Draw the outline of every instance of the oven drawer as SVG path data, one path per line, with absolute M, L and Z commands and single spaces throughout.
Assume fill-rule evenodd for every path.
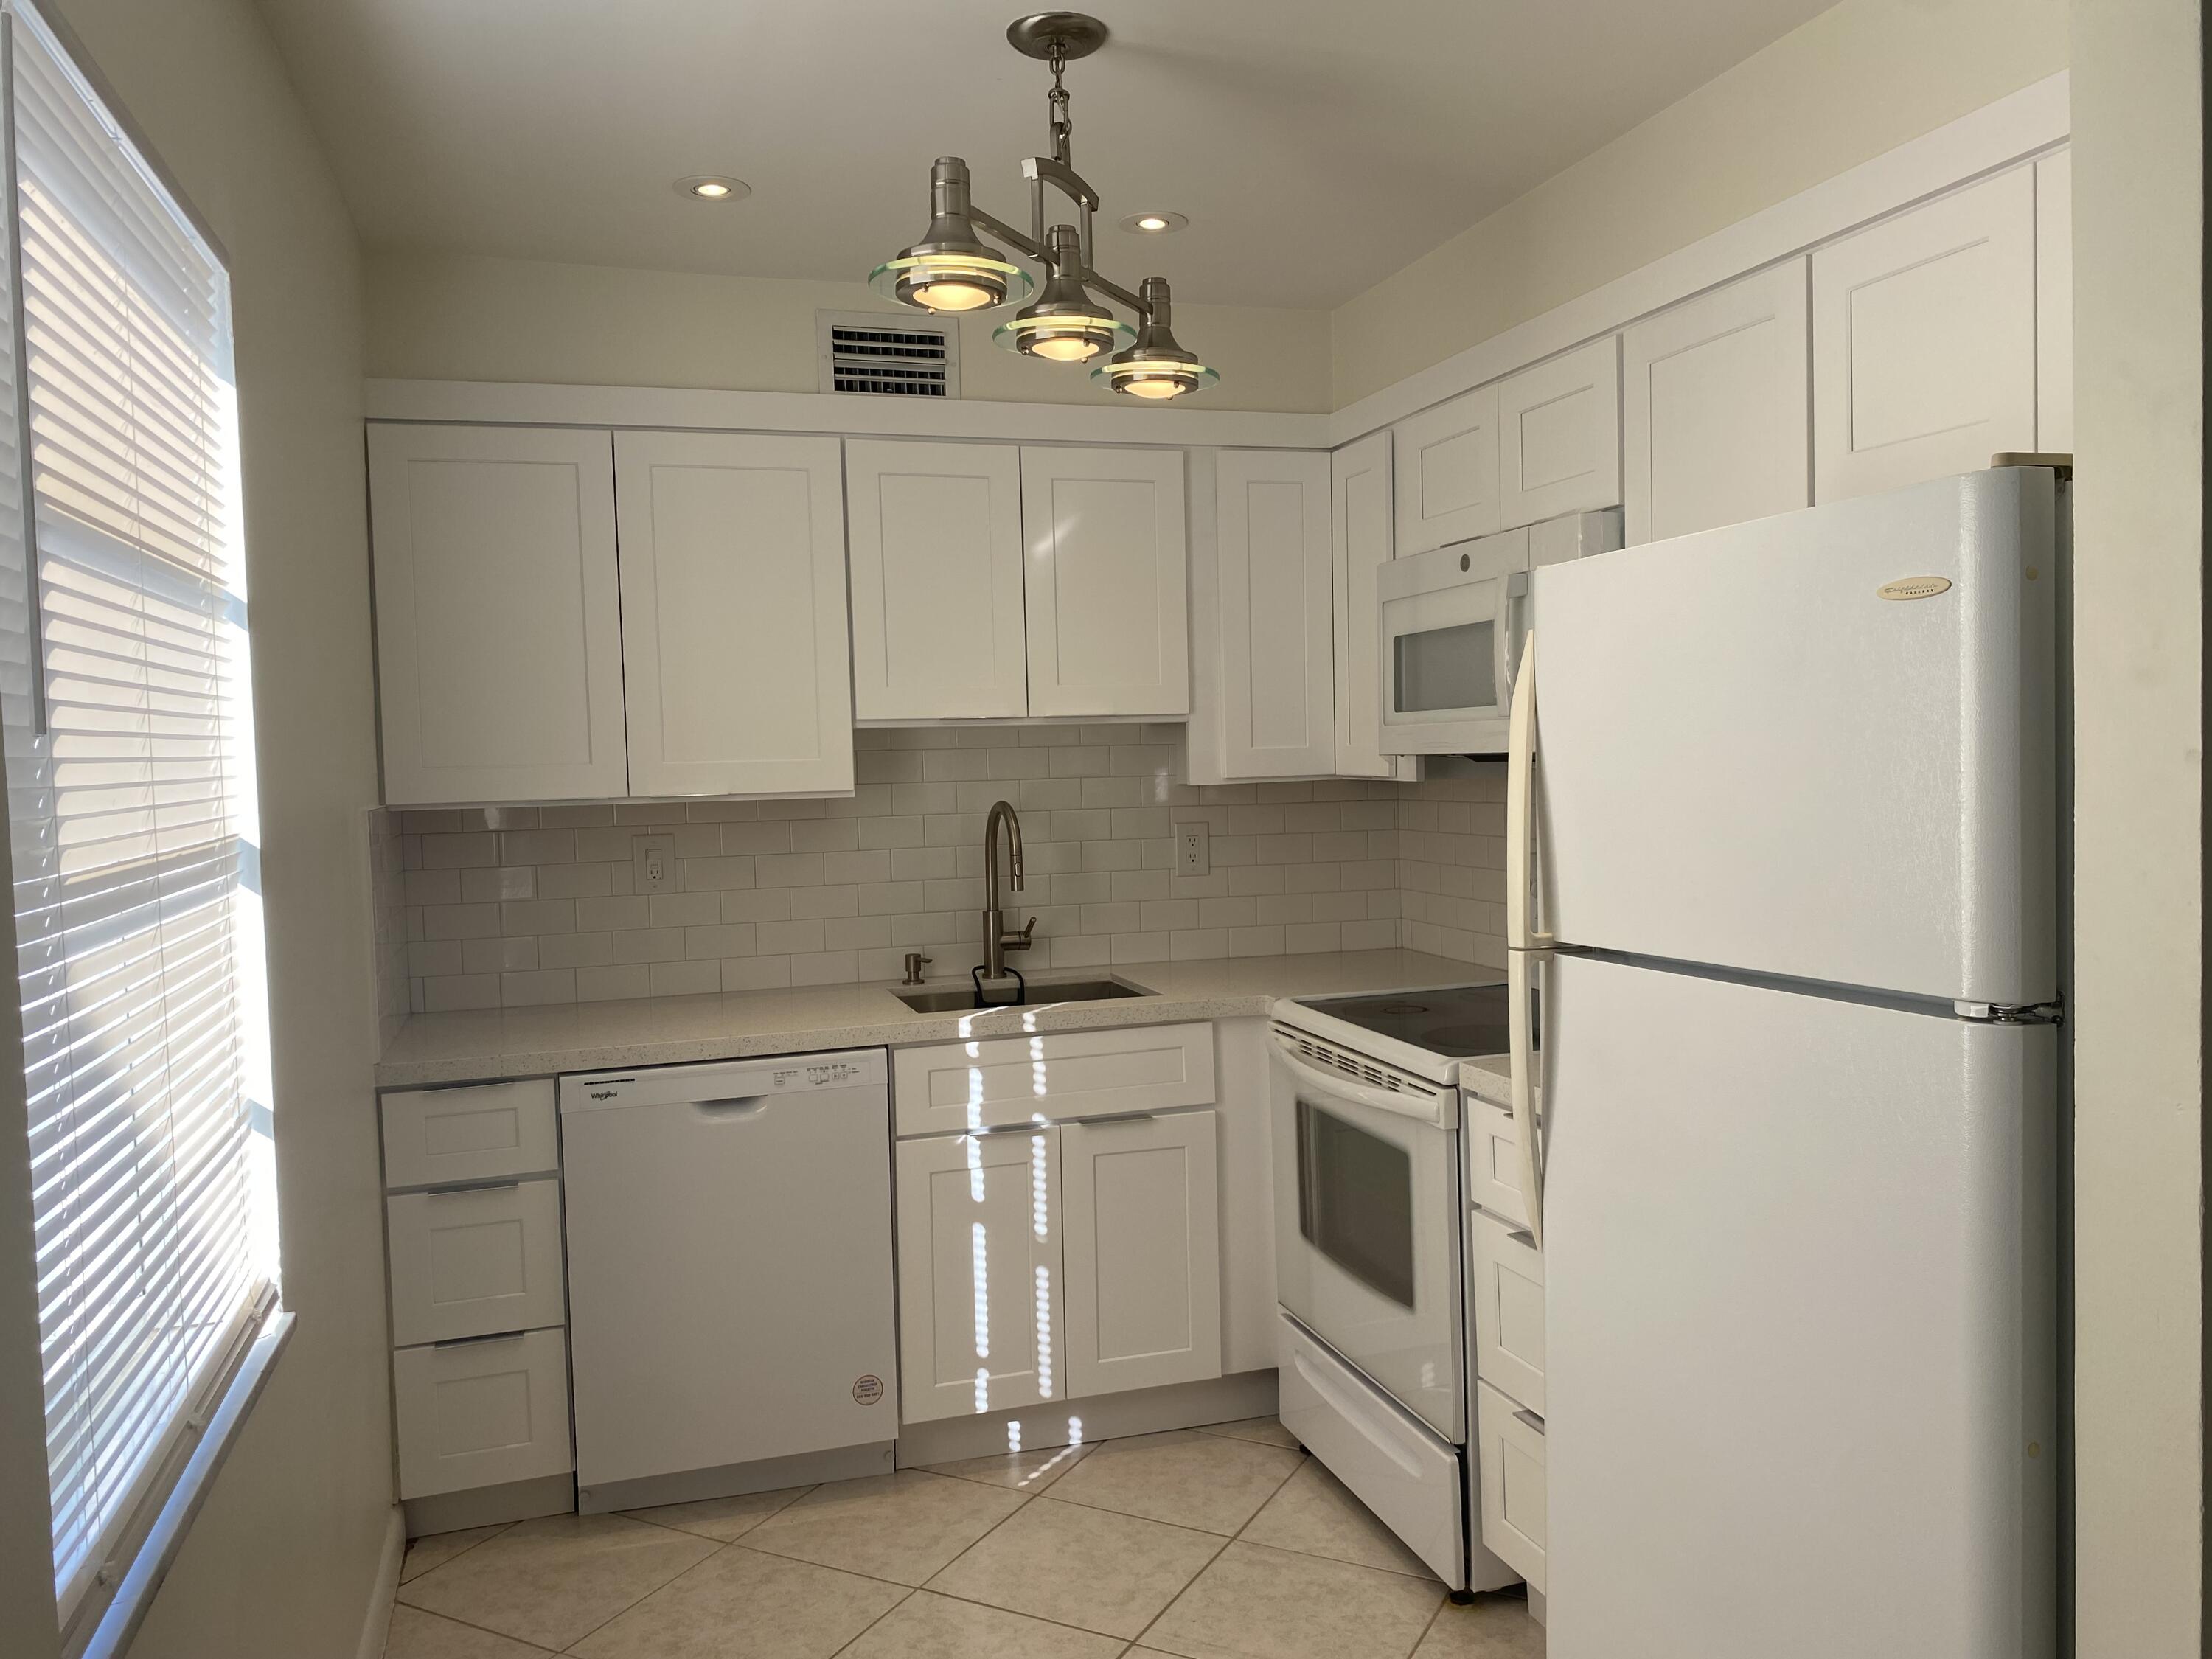
M 1474 1351 L 1475 1376 L 1540 1416 L 1545 1409 L 1545 1315 L 1543 1259 L 1528 1234 L 1490 1214 L 1476 1211 L 1470 1217 Z
M 1451 1589 L 1467 1587 L 1461 1455 L 1285 1316 L 1279 1325 L 1279 1418 L 1286 1428 Z
M 564 1324 L 564 1290 L 559 1182 L 548 1177 L 504 1185 L 397 1194 L 386 1199 L 393 1342 L 399 1347 Z
M 1493 1553 L 1521 1574 L 1533 1591 L 1545 1591 L 1547 1513 L 1546 1437 L 1541 1417 L 1516 1407 L 1494 1387 L 1479 1382 L 1476 1389 L 1476 1480 L 1479 1489 L 1482 1543 Z
M 1468 1167 L 1468 1196 L 1472 1203 L 1519 1228 L 1528 1227 L 1529 1218 L 1521 1186 L 1520 1140 L 1511 1109 L 1466 1093 L 1463 1097 L 1463 1115 Z
M 387 1190 L 552 1173 L 558 1169 L 555 1083 L 548 1079 L 385 1094 L 380 1103 Z

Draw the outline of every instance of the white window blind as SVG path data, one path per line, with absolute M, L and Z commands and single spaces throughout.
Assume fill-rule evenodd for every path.
M 233 1348 L 269 1262 L 264 1032 L 252 762 L 228 283 L 223 268 L 35 15 L 11 5 L 9 46 L 17 225 L 0 476 L 0 716 L 5 722 L 58 1594 L 66 1614 L 99 1579 L 189 1439 L 188 1413 Z M 35 502 L 36 608 L 24 587 L 23 450 Z

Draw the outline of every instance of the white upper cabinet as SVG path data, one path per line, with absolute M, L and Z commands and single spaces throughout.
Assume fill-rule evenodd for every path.
M 1309 776 L 1331 774 L 1336 762 L 1329 458 L 1316 452 L 1231 450 L 1218 457 L 1215 640 L 1219 676 L 1222 770 L 1227 780 Z
M 1986 466 L 1993 453 L 2037 447 L 2035 169 L 2023 167 L 1886 221 L 1813 253 L 1815 498 L 1824 502 Z
M 1019 452 L 1017 446 L 852 440 L 845 443 L 855 716 L 862 720 L 1017 717 L 1028 714 Z
M 2051 155 L 2036 165 L 2037 447 L 2041 452 L 2070 453 L 2074 447 L 2074 380 L 2071 166 L 2070 149 Z
M 1190 712 L 1184 459 L 1181 451 L 1022 447 L 1023 520 L 1029 558 L 1025 580 L 1030 714 L 1036 716 L 1186 715 Z
M 1219 1221 L 1215 1112 L 1200 1112 L 1066 1124 L 1058 1131 L 1065 1259 L 1065 1395 L 1076 1400 L 1118 1390 L 1207 1379 L 1221 1376 Z
M 368 432 L 386 802 L 395 806 L 612 797 L 626 793 L 611 434 L 602 430 L 372 424 Z
M 1810 505 L 1809 330 L 1807 260 L 1799 258 L 1747 277 L 1631 326 L 1623 336 L 1625 542 L 1634 544 L 1774 514 Z
M 1492 532 L 1499 527 L 1498 390 L 1495 385 L 1477 389 L 1407 418 L 1394 428 L 1397 553 L 1407 556 Z
M 1418 762 L 1411 757 L 1384 757 L 1380 751 L 1379 610 L 1376 579 L 1377 571 L 1393 558 L 1392 434 L 1385 428 L 1339 450 L 1330 457 L 1334 596 L 1335 772 L 1340 776 L 1409 779 L 1417 776 Z
M 1617 506 L 1621 502 L 1620 340 L 1610 336 L 1503 380 L 1497 386 L 1498 528 L 1511 528 L 1572 512 Z
M 629 754 L 629 793 L 642 797 L 832 793 L 853 788 L 852 715 L 839 445 L 833 438 L 628 431 L 617 434 L 622 627 Z

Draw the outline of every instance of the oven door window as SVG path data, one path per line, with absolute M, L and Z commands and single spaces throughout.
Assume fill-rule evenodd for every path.
M 1314 1249 L 1372 1291 L 1411 1310 L 1416 1306 L 1412 1159 L 1405 1149 L 1302 1098 L 1297 1103 L 1300 1229 L 1303 1237 Z
M 1498 699 L 1495 674 L 1495 621 L 1487 620 L 1399 634 L 1392 639 L 1393 705 L 1401 714 L 1493 709 Z

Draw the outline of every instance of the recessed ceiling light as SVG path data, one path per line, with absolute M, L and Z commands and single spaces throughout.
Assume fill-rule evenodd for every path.
M 742 199 L 750 195 L 751 187 L 743 180 L 724 175 L 702 175 L 681 179 L 676 181 L 675 188 L 679 194 L 702 200 L 715 202 L 730 202 Z
M 1119 222 L 1122 228 L 1139 234 L 1170 234 L 1185 228 L 1188 222 L 1187 216 L 1179 213 L 1156 210 L 1133 214 L 1122 217 Z

